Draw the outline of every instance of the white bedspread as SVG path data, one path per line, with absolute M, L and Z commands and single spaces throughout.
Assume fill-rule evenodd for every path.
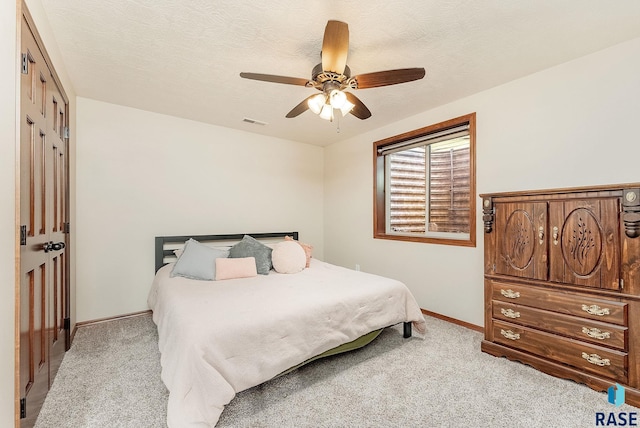
M 169 278 L 171 263 L 158 271 L 148 298 L 154 321 L 158 327 L 162 369 L 162 379 L 170 392 L 167 421 L 170 428 L 215 426 L 224 407 L 238 392 L 257 385 L 312 357 L 377 329 L 403 322 L 413 322 L 414 332 L 419 335 L 425 332 L 425 321 L 418 305 L 407 287 L 399 281 L 343 268 L 312 259 L 311 267 L 299 273 L 287 275 L 273 272 L 251 278 L 216 281 L 197 281 L 179 277 Z

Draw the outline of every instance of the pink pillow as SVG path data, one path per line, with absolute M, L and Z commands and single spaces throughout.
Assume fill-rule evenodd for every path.
M 244 258 L 215 258 L 216 270 L 215 281 L 220 280 L 242 278 L 252 277 L 257 276 L 257 271 L 256 262 L 254 257 L 248 257 Z
M 303 249 L 305 251 L 306 261 L 305 267 L 307 268 L 310 267 L 310 260 L 312 257 L 312 252 L 313 248 L 312 246 L 308 244 L 302 243 L 293 239 L 293 238 L 289 236 L 285 236 L 285 241 L 293 241 L 298 243 Z

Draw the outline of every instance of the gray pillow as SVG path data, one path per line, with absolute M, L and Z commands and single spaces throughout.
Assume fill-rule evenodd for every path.
M 271 257 L 272 249 L 258 241 L 249 235 L 245 235 L 240 242 L 230 248 L 229 253 L 229 258 L 235 258 L 254 257 L 256 261 L 256 269 L 258 274 L 264 275 L 268 275 L 272 267 L 272 262 Z
M 170 274 L 171 277 L 180 276 L 192 279 L 201 280 L 215 280 L 215 258 L 225 258 L 229 256 L 229 251 L 209 247 L 193 239 L 189 239 L 185 244 L 184 248 L 182 253 L 176 262 Z

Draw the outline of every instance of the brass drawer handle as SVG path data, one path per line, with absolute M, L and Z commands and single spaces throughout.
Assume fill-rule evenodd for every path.
M 610 364 L 610 359 L 605 358 L 605 359 L 601 358 L 598 354 L 588 354 L 584 352 L 582 352 L 582 357 L 590 363 L 599 366 L 609 366 Z
M 516 333 L 511 330 L 506 330 L 501 329 L 500 333 L 506 338 L 512 340 L 516 340 L 520 339 L 520 334 Z
M 505 289 L 501 289 L 500 291 L 503 296 L 511 299 L 515 299 L 520 297 L 520 293 L 518 292 L 516 292 L 510 289 L 504 290 Z
M 596 305 L 590 305 L 590 306 L 583 304 L 581 308 L 582 308 L 582 310 L 592 315 L 602 316 L 610 314 L 610 310 L 607 308 L 601 308 L 600 306 Z
M 511 309 L 509 309 L 501 308 L 501 313 L 506 317 L 515 319 L 521 317 L 520 312 L 515 311 Z
M 582 332 L 588 336 L 592 338 L 603 340 L 605 339 L 609 339 L 611 336 L 610 332 L 604 331 L 599 330 L 601 329 L 595 328 L 582 327 Z

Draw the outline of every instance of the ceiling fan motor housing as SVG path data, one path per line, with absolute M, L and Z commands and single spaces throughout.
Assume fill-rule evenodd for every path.
M 350 68 L 346 65 L 342 74 L 330 71 L 324 71 L 321 63 L 315 66 L 312 71 L 312 81 L 319 85 L 314 85 L 317 89 L 322 90 L 322 84 L 329 81 L 337 82 L 339 86 L 345 87 L 343 85 L 350 79 L 351 75 Z

